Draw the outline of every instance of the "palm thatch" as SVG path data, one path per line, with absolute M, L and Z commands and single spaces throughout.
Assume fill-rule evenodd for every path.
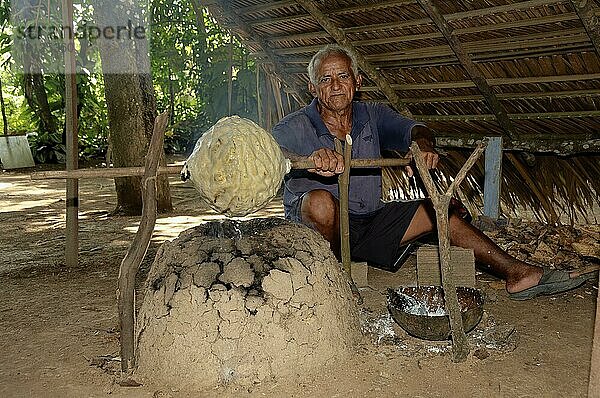
M 502 209 L 507 215 L 519 208 L 530 209 L 537 218 L 554 223 L 566 216 L 571 222 L 580 219 L 594 220 L 593 209 L 599 206 L 600 97 L 600 0 L 476 0 L 441 1 L 437 0 L 343 0 L 319 1 L 297 0 L 205 0 L 205 4 L 218 21 L 239 36 L 263 67 L 268 91 L 262 94 L 263 125 L 269 127 L 285 113 L 306 103 L 310 98 L 306 85 L 308 78 L 305 67 L 312 55 L 325 44 L 338 42 L 353 47 L 357 53 L 364 78 L 359 99 L 385 102 L 418 120 L 425 121 L 438 137 L 438 146 L 446 147 L 443 169 L 447 176 L 454 175 L 466 158 L 465 148 L 473 147 L 482 137 L 492 135 L 503 136 L 505 143 L 502 196 Z M 465 197 L 477 204 L 481 196 L 483 165 L 479 165 L 465 187 Z M 402 174 L 385 172 L 387 188 L 402 181 Z

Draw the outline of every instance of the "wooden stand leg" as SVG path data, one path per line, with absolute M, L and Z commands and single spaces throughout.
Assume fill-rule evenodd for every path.
M 351 261 L 349 235 L 349 181 L 351 165 L 351 158 L 352 140 L 350 135 L 346 135 L 346 140 L 343 152 L 344 158 L 344 171 L 339 178 L 340 211 L 339 219 L 340 223 L 341 255 L 343 268 L 351 278 Z
M 147 251 L 154 228 L 157 215 L 156 190 L 156 177 L 160 156 L 163 146 L 164 134 L 168 119 L 168 113 L 166 112 L 156 118 L 145 164 L 145 172 L 142 183 L 143 198 L 143 206 L 141 220 L 136 234 L 120 267 L 117 292 L 120 329 L 121 357 L 122 372 L 126 373 L 135 366 L 135 338 L 134 334 L 135 322 L 135 279 L 140 265 Z
M 465 360 L 470 351 L 463 324 L 450 259 L 450 241 L 448 223 L 448 208 L 453 193 L 465 177 L 467 173 L 484 151 L 485 146 L 482 142 L 475 150 L 461 169 L 445 194 L 441 194 L 436 188 L 430 175 L 418 145 L 413 142 L 411 149 L 418 171 L 432 200 L 436 215 L 439 244 L 439 251 L 442 282 L 444 293 L 446 311 L 449 315 L 452 339 L 453 361 L 458 362 Z

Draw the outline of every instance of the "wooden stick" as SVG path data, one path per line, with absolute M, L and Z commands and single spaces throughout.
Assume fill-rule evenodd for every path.
M 349 235 L 349 184 L 351 159 L 352 139 L 350 135 L 346 135 L 346 140 L 343 152 L 344 160 L 344 171 L 339 177 L 339 183 L 338 185 L 340 201 L 340 212 L 339 216 L 341 247 L 341 256 L 343 268 L 351 278 L 351 261 Z
M 598 286 L 596 313 L 591 360 L 590 378 L 588 388 L 588 398 L 600 398 L 600 280 Z
M 64 54 L 65 70 L 65 123 L 66 145 L 66 170 L 78 170 L 78 127 L 76 73 L 76 57 L 74 39 L 73 34 L 65 34 L 64 40 L 65 46 Z M 78 216 L 79 208 L 79 185 L 77 179 L 67 179 L 66 184 L 66 223 L 65 262 L 68 267 L 74 267 L 78 265 L 79 243 L 78 234 L 79 220 Z M 73 2 L 69 0 L 61 0 L 62 10 L 63 26 L 73 33 Z
M 410 164 L 410 160 L 405 158 L 376 158 L 372 159 L 368 158 L 356 159 L 351 159 L 350 167 L 353 168 L 380 167 L 385 167 L 406 166 Z M 314 168 L 314 164 L 311 160 L 305 159 L 300 159 L 302 160 L 292 161 L 292 169 L 309 169 Z
M 31 174 L 31 179 L 35 180 L 48 179 L 63 179 L 70 178 L 74 179 L 87 178 L 111 178 L 131 176 L 140 176 L 144 175 L 145 167 L 128 167 L 124 168 L 108 168 L 86 169 L 79 169 L 71 171 L 59 170 L 61 171 L 50 171 L 36 172 Z M 388 159 L 352 159 L 351 163 L 351 167 L 382 167 L 405 166 L 409 164 L 409 160 L 402 158 L 390 158 Z M 306 158 L 292 161 L 292 169 L 307 169 L 314 168 L 314 163 Z M 158 168 L 158 174 L 163 174 L 176 175 L 181 172 L 182 166 L 174 165 L 169 165 Z
M 154 228 L 157 215 L 156 190 L 156 181 L 160 154 L 163 148 L 164 134 L 168 119 L 168 111 L 156 117 L 153 132 L 146 158 L 144 178 L 142 184 L 143 193 L 142 198 L 143 204 L 141 220 L 136 234 L 120 267 L 117 292 L 120 329 L 121 357 L 121 366 L 124 373 L 133 368 L 135 364 L 135 278 L 141 263 L 147 251 Z
M 84 178 L 112 178 L 134 176 L 143 176 L 145 173 L 145 167 L 138 167 L 108 168 L 95 168 L 79 169 L 71 171 L 48 171 L 36 172 L 31 174 L 31 179 L 35 180 L 48 179 L 58 179 L 75 178 L 79 179 Z M 174 165 L 166 165 L 168 166 L 158 167 L 157 172 L 159 174 L 171 174 L 175 175 L 181 172 L 182 166 Z
M 450 261 L 450 241 L 448 223 L 448 210 L 453 191 L 457 188 L 465 177 L 468 170 L 472 167 L 483 152 L 485 145 L 481 143 L 463 166 L 445 194 L 439 193 L 432 179 L 422 154 L 417 144 L 413 141 L 411 149 L 419 173 L 432 201 L 436 215 L 439 244 L 439 252 L 442 282 L 444 293 L 446 311 L 449 315 L 452 338 L 453 361 L 460 362 L 466 359 L 470 351 L 464 328 L 454 280 L 453 270 Z

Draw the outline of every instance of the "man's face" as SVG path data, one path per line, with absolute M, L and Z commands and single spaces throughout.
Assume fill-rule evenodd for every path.
M 355 76 L 351 68 L 351 60 L 342 54 L 333 54 L 323 59 L 317 71 L 317 84 L 309 83 L 309 89 L 312 94 L 317 97 L 321 106 L 333 111 L 341 111 L 350 107 L 355 93 L 360 86 L 362 79 L 361 75 Z

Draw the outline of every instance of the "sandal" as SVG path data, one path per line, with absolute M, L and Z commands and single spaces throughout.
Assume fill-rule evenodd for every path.
M 509 293 L 509 298 L 513 300 L 528 300 L 543 295 L 551 295 L 564 292 L 579 287 L 587 281 L 588 277 L 583 275 L 571 278 L 569 272 L 543 267 L 543 274 L 538 284 L 522 291 L 513 293 Z

